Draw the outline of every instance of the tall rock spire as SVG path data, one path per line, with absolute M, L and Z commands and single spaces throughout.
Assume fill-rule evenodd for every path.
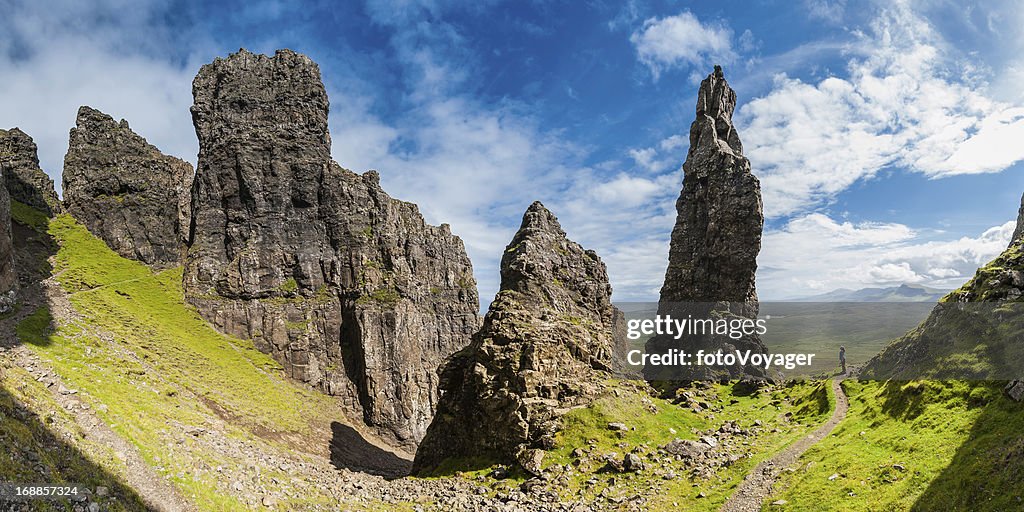
M 472 267 L 461 240 L 445 225 L 427 225 L 416 205 L 391 198 L 381 189 L 376 171 L 358 175 L 331 161 L 328 125 L 329 102 L 316 62 L 287 49 L 270 56 L 241 51 L 203 66 L 194 80 L 192 116 L 201 147 L 193 194 L 194 214 L 184 274 L 185 298 L 223 332 L 249 339 L 280 362 L 291 376 L 341 398 L 352 414 L 409 449 L 420 441 L 431 419 L 438 396 L 438 366 L 451 354 L 466 346 L 479 326 L 479 304 Z
M 75 126 L 71 131 L 68 151 L 64 160 L 63 187 L 67 210 L 93 233 L 123 257 L 134 259 L 159 268 L 179 265 L 182 260 L 189 219 L 190 193 L 193 169 L 190 164 L 180 159 L 166 155 L 130 129 L 127 120 L 116 121 L 110 116 L 87 106 L 81 106 L 78 112 Z
M 587 403 L 600 393 L 602 380 L 608 378 L 622 315 L 611 303 L 611 290 L 604 265 L 595 253 L 568 239 L 554 215 L 537 201 L 526 211 L 520 228 L 504 252 L 501 264 L 501 287 L 471 345 L 453 356 L 442 371 L 442 396 L 437 413 L 417 453 L 413 472 L 429 472 L 450 457 L 487 457 L 503 462 L 519 461 L 529 470 L 537 448 L 550 447 L 557 429 L 559 415 L 573 406 Z
M 759 181 L 752 173 L 749 160 L 743 156 L 742 145 L 731 119 L 736 106 L 736 93 L 725 80 L 721 67 L 715 66 L 714 72 L 702 81 L 698 94 L 695 119 L 690 126 L 690 148 L 685 162 L 683 188 L 676 203 L 677 217 L 671 236 L 669 261 L 659 303 L 659 314 L 685 317 L 689 314 L 698 317 L 722 312 L 745 318 L 755 318 L 758 312 L 755 276 L 764 220 Z M 648 345 L 648 352 L 674 348 L 715 350 L 750 349 L 763 352 L 765 348 L 757 336 L 747 336 L 740 340 L 703 338 L 676 340 L 655 337 Z M 756 368 L 723 368 L 732 377 L 747 375 L 761 376 L 763 372 Z M 711 375 L 696 375 L 701 379 Z

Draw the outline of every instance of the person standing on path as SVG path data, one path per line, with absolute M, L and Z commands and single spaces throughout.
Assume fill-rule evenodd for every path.
M 845 375 L 847 374 L 847 370 L 845 354 L 845 347 L 840 345 L 839 358 L 841 366 L 842 374 Z

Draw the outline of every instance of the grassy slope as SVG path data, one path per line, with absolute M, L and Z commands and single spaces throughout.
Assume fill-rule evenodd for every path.
M 775 495 L 766 501 L 786 500 L 788 504 L 771 510 L 1018 510 L 1024 494 L 1024 407 L 1001 396 L 1001 384 L 927 381 L 907 382 L 845 381 L 843 385 L 852 402 L 848 418 L 827 438 L 804 454 L 797 471 L 785 475 L 775 486 Z
M 230 437 L 252 443 L 252 449 L 271 451 L 294 447 L 299 440 L 328 443 L 331 421 L 344 421 L 339 408 L 331 398 L 285 381 L 276 362 L 256 350 L 251 343 L 224 336 L 213 330 L 182 302 L 180 268 L 154 273 L 142 264 L 121 258 L 66 215 L 50 223 L 49 231 L 60 244 L 54 271 L 82 319 L 51 333 L 47 311 L 39 310 L 23 323 L 18 334 L 91 404 L 105 421 L 139 448 L 147 462 L 161 471 L 204 510 L 235 510 L 249 508 L 226 492 L 227 476 L 211 472 L 220 465 L 225 473 L 248 471 L 229 458 L 183 436 L 183 430 L 221 424 Z M 258 474 L 259 485 L 270 488 L 289 479 L 285 471 L 271 471 Z
M 591 502 L 600 495 L 628 497 L 640 495 L 647 499 L 643 511 L 716 511 L 754 466 L 822 423 L 830 416 L 833 402 L 827 382 L 795 382 L 772 391 L 749 396 L 728 385 L 716 385 L 711 392 L 719 398 L 711 403 L 712 407 L 722 406 L 722 410 L 697 412 L 650 395 L 630 382 L 612 382 L 616 390 L 587 407 L 571 411 L 562 419 L 563 427 L 556 441 L 556 448 L 548 452 L 542 465 L 547 469 L 555 465 L 578 467 L 572 453 L 575 448 L 592 446 L 591 459 L 610 453 L 618 453 L 618 458 L 638 447 L 646 454 L 675 439 L 697 439 L 702 432 L 716 429 L 728 420 L 736 420 L 742 428 L 750 428 L 756 419 L 763 422 L 762 433 L 755 437 L 735 437 L 734 441 L 746 443 L 735 454 L 749 454 L 727 468 L 720 468 L 709 478 L 694 478 L 687 463 L 665 459 L 665 464 L 636 473 L 601 472 L 599 463 L 573 472 L 559 492 L 562 500 Z M 438 470 L 438 474 L 457 473 L 469 478 L 475 478 L 499 493 L 517 486 L 526 480 L 525 472 L 513 470 L 510 479 L 495 481 L 490 475 L 492 467 L 480 460 L 449 460 Z M 622 422 L 631 428 L 625 432 L 613 432 L 607 427 L 610 422 Z M 678 477 L 667 481 L 661 477 L 670 469 Z

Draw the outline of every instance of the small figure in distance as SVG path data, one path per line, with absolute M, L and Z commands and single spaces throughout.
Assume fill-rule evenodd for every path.
M 847 370 L 845 352 L 845 347 L 840 345 L 839 357 L 841 368 L 842 375 L 847 375 Z

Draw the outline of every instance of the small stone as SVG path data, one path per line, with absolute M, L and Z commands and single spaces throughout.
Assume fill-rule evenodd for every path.
M 906 471 L 906 467 L 903 465 L 898 463 L 893 465 L 893 468 L 899 471 Z
M 263 506 L 270 508 L 276 507 L 277 503 L 277 500 L 273 497 L 268 495 L 263 498 L 262 501 Z
M 663 477 L 664 480 L 673 480 L 677 477 L 674 471 L 669 470 L 669 471 L 664 474 Z
M 789 503 L 787 502 L 789 501 L 782 499 L 775 501 L 771 503 L 773 506 L 783 506 Z
M 828 477 L 829 482 L 830 481 L 833 481 L 839 478 L 840 475 L 836 473 L 835 473 Z
M 641 458 L 637 455 L 633 453 L 629 453 L 625 455 L 623 462 L 623 469 L 626 471 L 635 472 L 643 470 L 645 466 Z
M 102 486 L 98 486 L 96 489 L 95 494 L 100 497 L 103 497 L 108 496 L 109 492 L 109 488 Z
M 627 431 L 628 429 L 627 425 L 623 423 L 617 422 L 612 422 L 608 424 L 608 428 L 611 430 L 616 431 Z

